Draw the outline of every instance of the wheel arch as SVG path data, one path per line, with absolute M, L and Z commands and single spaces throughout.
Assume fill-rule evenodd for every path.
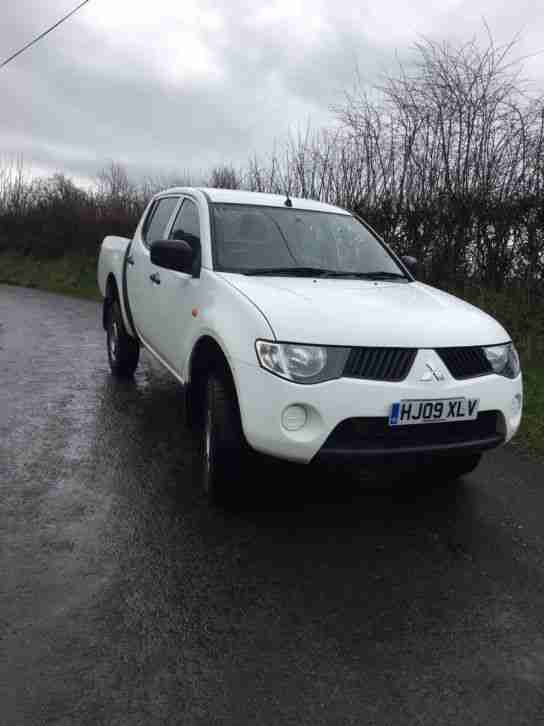
M 191 352 L 187 368 L 186 389 L 186 407 L 188 422 L 193 426 L 197 426 L 202 419 L 202 408 L 205 382 L 209 371 L 223 372 L 232 386 L 239 407 L 239 398 L 235 376 L 228 357 L 217 339 L 208 333 L 201 336 L 195 343 Z
M 123 320 L 127 332 L 132 338 L 138 339 L 128 307 L 128 300 L 122 292 L 122 283 L 118 279 L 114 271 L 110 271 L 106 279 L 105 288 L 105 293 L 102 312 L 102 323 L 105 330 L 107 326 L 109 311 L 113 303 L 117 301 L 120 307 Z

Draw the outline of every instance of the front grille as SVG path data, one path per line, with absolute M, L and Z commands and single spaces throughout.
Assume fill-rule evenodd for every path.
M 341 422 L 331 433 L 323 446 L 322 451 L 347 451 L 385 455 L 399 451 L 429 447 L 446 447 L 483 442 L 482 449 L 489 445 L 498 445 L 503 439 L 500 424 L 502 417 L 500 413 L 495 411 L 480 412 L 475 420 L 389 427 L 388 419 L 380 417 L 352 418 Z
M 453 377 L 458 380 L 476 377 L 488 374 L 492 372 L 492 368 L 481 347 L 458 347 L 454 348 L 440 348 L 435 350 L 445 364 Z
M 400 381 L 406 378 L 413 364 L 417 351 L 417 349 L 362 347 L 352 349 L 350 353 L 344 369 L 343 376 L 347 377 L 380 381 Z

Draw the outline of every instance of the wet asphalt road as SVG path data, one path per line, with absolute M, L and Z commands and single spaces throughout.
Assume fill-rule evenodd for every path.
M 400 724 L 536 724 L 544 721 L 544 466 L 525 460 L 509 449 L 489 455 L 478 471 L 458 486 L 418 492 L 412 481 L 392 487 L 386 474 L 368 478 L 284 465 L 254 484 L 259 493 L 242 514 L 209 510 L 196 484 L 194 442 L 183 424 L 181 388 L 144 354 L 134 382 L 120 383 L 109 376 L 98 304 L 15 287 L 0 287 L 0 474 L 0 723 L 4 726 L 20 724 L 309 724 Z

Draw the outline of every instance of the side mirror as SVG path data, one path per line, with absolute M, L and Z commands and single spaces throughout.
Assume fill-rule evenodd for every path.
M 193 275 L 194 255 L 193 250 L 187 242 L 182 240 L 156 240 L 151 243 L 150 248 L 150 258 L 152 263 L 160 267 Z
M 418 268 L 418 260 L 412 256 L 404 255 L 400 258 L 409 271 L 414 277 L 417 276 Z

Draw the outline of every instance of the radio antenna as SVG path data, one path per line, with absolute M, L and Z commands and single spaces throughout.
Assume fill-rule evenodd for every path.
M 278 174 L 280 178 L 280 182 L 285 191 L 286 198 L 284 202 L 284 205 L 289 208 L 293 207 L 292 201 L 290 197 L 290 183 L 288 186 L 286 183 L 280 168 L 279 164 L 275 164 L 275 170 Z

